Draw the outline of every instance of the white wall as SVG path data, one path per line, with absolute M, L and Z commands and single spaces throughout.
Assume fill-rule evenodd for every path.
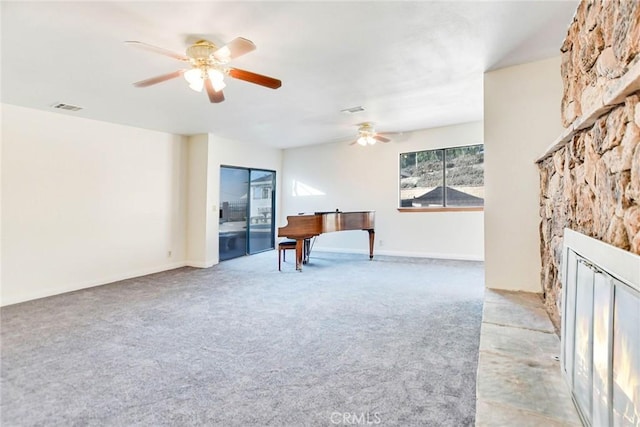
M 2 172 L 1 174 L 2 168 L 1 169 L 2 161 L 2 151 L 3 153 L 2 143 L 3 139 L 1 131 L 0 132 L 0 305 L 2 305 L 2 296 L 1 292 L 2 288 L 2 246 L 1 242 L 3 241 L 2 232 Z M 2 120 L 4 115 L 3 112 L 4 105 L 0 103 L 0 130 L 2 129 Z
M 394 142 L 367 147 L 345 143 L 325 144 L 284 150 L 283 165 L 283 178 L 281 192 L 283 210 L 279 219 L 281 227 L 286 224 L 286 216 L 304 212 L 343 210 L 376 210 L 376 242 L 375 253 L 380 254 L 479 260 L 483 259 L 483 212 L 420 212 L 402 213 L 397 210 L 399 194 L 399 154 L 403 152 L 482 143 L 483 139 L 482 122 L 464 124 L 418 131 L 395 137 Z M 368 253 L 368 235 L 360 230 L 325 234 L 318 237 L 314 250 L 326 250 Z
M 3 104 L 2 113 L 2 260 L 2 278 L 1 301 L 4 305 L 163 270 L 183 265 L 186 254 L 186 146 L 184 137 Z
M 207 134 L 188 136 L 187 143 L 187 192 L 188 196 L 187 219 L 187 246 L 186 265 L 203 268 L 211 266 L 214 262 L 207 250 L 207 217 L 208 173 L 209 139 Z
M 541 292 L 540 273 L 539 224 L 539 180 L 537 168 L 534 162 L 561 133 L 560 104 L 562 93 L 559 56 L 550 59 L 502 69 L 486 73 L 484 83 L 485 198 L 485 282 L 487 287 L 533 292 Z

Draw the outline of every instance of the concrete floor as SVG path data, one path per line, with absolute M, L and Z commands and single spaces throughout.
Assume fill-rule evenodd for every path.
M 485 293 L 477 382 L 476 426 L 506 427 L 517 426 L 582 426 L 581 422 L 571 399 L 569 389 L 562 376 L 559 363 L 560 343 L 538 294 L 495 290 L 487 289 Z

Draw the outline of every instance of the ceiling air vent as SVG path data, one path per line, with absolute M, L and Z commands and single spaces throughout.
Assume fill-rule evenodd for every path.
M 76 106 L 70 104 L 60 103 L 56 103 L 52 105 L 53 108 L 66 110 L 71 111 L 78 111 L 82 109 L 82 107 Z
M 341 110 L 342 113 L 349 114 L 353 114 L 358 113 L 364 111 L 364 108 L 361 106 L 355 106 L 357 107 L 353 107 Z

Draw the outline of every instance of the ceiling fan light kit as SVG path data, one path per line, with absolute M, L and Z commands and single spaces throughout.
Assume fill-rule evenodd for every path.
M 379 141 L 385 143 L 391 140 L 376 132 L 371 122 L 365 122 L 358 125 L 358 138 L 353 142 L 350 145 L 358 144 L 362 146 L 373 145 Z
M 208 40 L 201 40 L 186 48 L 186 56 L 161 48 L 137 41 L 129 41 L 125 43 L 139 48 L 168 56 L 191 65 L 190 69 L 184 69 L 151 78 L 134 83 L 135 87 L 146 87 L 172 79 L 183 75 L 192 90 L 200 92 L 205 88 L 211 103 L 218 103 L 225 100 L 222 90 L 226 87 L 223 76 L 228 75 L 233 78 L 275 89 L 279 88 L 282 84 L 280 80 L 274 78 L 227 66 L 231 60 L 254 50 L 256 46 L 249 40 L 239 37 L 220 48 Z
M 195 91 L 202 92 L 205 84 L 205 80 L 209 79 L 211 82 L 215 91 L 217 92 L 227 87 L 223 80 L 225 75 L 221 71 L 212 68 L 204 69 L 193 68 L 185 72 L 184 75 L 185 80 L 189 83 L 189 87 Z
M 358 144 L 364 146 L 368 145 L 372 145 L 376 143 L 376 141 L 373 137 L 369 136 L 360 136 L 357 141 Z

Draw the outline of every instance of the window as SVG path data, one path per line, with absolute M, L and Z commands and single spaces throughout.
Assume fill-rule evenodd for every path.
M 473 210 L 481 209 L 484 203 L 484 145 L 474 145 L 404 153 L 400 153 L 400 208 L 430 209 Z
M 253 199 L 257 200 L 264 199 L 270 199 L 271 197 L 271 187 L 266 187 L 262 186 L 264 187 L 257 187 L 253 189 Z

